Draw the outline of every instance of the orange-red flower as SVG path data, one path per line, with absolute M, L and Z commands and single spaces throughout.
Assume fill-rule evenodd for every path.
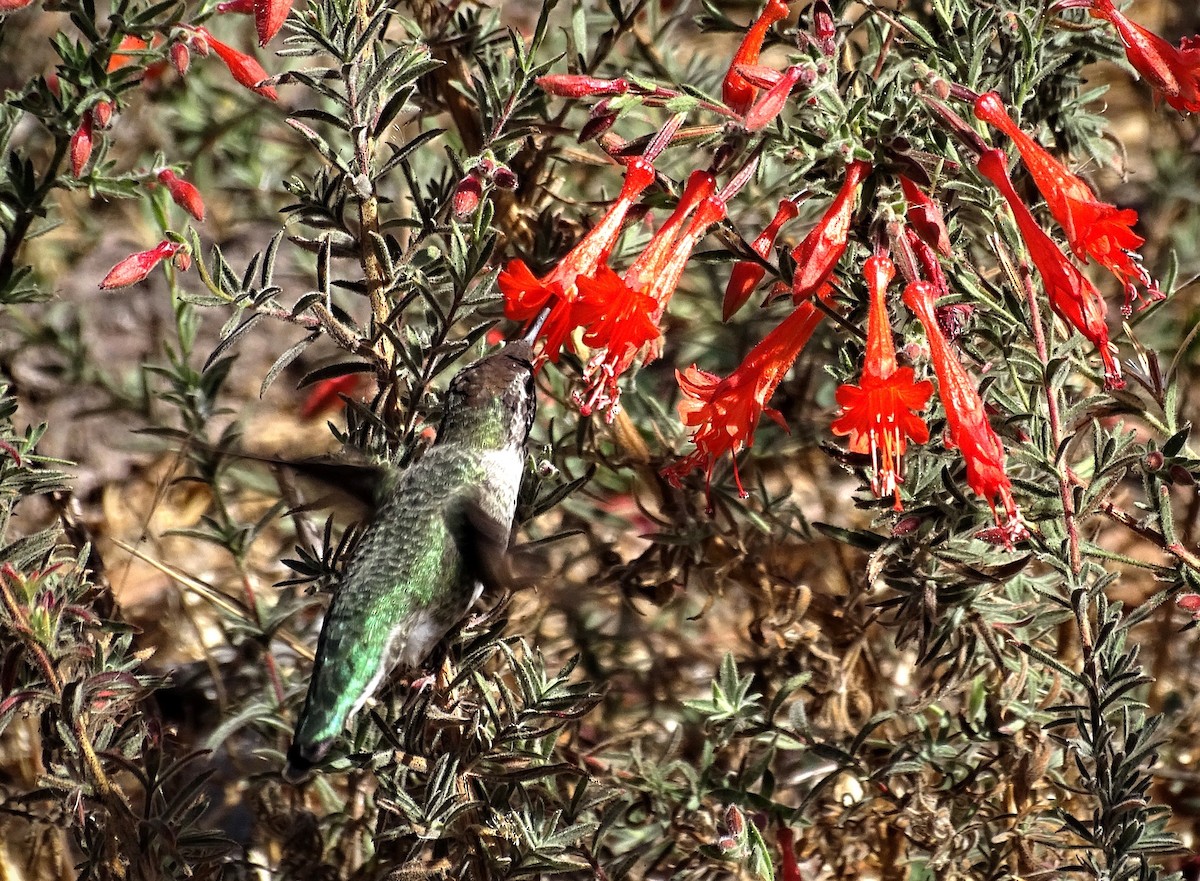
M 975 493 L 987 500 L 1008 544 L 1026 534 L 1012 491 L 1011 482 L 1006 472 L 1006 456 L 1002 443 L 989 423 L 981 397 L 939 326 L 934 308 L 935 288 L 927 282 L 918 281 L 909 283 L 903 293 L 903 301 L 917 317 L 925 329 L 939 393 L 946 415 L 948 444 L 958 449 L 965 463 L 967 483 Z M 1005 513 L 1002 521 L 997 502 Z
M 716 181 L 709 172 L 697 171 L 692 174 L 675 210 L 621 278 L 605 266 L 591 278 L 580 278 L 579 295 L 573 314 L 574 324 L 587 328 L 582 341 L 597 351 L 585 367 L 586 391 L 577 396 L 577 402 L 585 415 L 597 409 L 606 409 L 609 421 L 616 417 L 619 395 L 618 379 L 633 363 L 639 351 L 645 350 L 644 361 L 653 360 L 658 355 L 659 323 L 695 245 L 711 225 L 724 217 L 724 201 L 712 196 Z M 680 235 L 682 224 L 694 210 L 696 215 Z
M 733 373 L 723 379 L 694 365 L 676 375 L 683 393 L 679 408 L 682 421 L 691 429 L 696 450 L 662 472 L 672 485 L 679 486 L 682 478 L 696 468 L 703 467 L 709 482 L 717 460 L 728 453 L 734 454 L 752 445 L 757 424 L 764 413 L 786 429 L 782 414 L 766 405 L 774 391 L 809 339 L 823 316 L 823 312 L 810 300 L 802 303 L 755 346 Z M 747 495 L 741 484 L 734 457 L 734 475 L 742 498 Z
M 1105 386 L 1109 389 L 1122 389 L 1125 384 L 1109 338 L 1104 300 L 1096 289 L 1066 257 L 1037 223 L 1028 207 L 1022 202 L 1008 178 L 1004 153 L 991 148 L 982 154 L 978 163 L 979 171 L 994 183 L 1009 204 L 1033 262 L 1042 278 L 1052 309 L 1063 319 L 1096 345 L 1104 364 Z
M 144 51 L 149 47 L 147 41 L 135 35 L 125 35 L 118 44 L 117 51 L 110 56 L 106 71 L 110 73 L 138 61 L 138 56 L 130 53 Z
M 636 157 L 629 163 L 621 192 L 599 223 L 542 279 L 538 279 L 521 259 L 513 259 L 499 276 L 498 283 L 505 300 L 505 314 L 509 319 L 528 322 L 534 319 L 546 305 L 552 307 L 539 333 L 544 342 L 542 354 L 552 362 L 557 361 L 562 347 L 577 325 L 572 314 L 578 291 L 578 278 L 592 276 L 606 260 L 618 238 L 626 215 L 638 197 L 655 179 L 654 167 L 644 157 Z
M 789 8 L 786 0 L 769 0 L 754 23 L 750 26 L 733 58 L 722 85 L 722 99 L 737 115 L 745 114 L 751 107 L 757 93 L 756 87 L 737 69 L 742 65 L 757 65 L 765 37 L 771 26 L 787 17 Z
M 1112 0 L 1091 0 L 1090 9 L 1091 16 L 1107 21 L 1115 27 L 1125 48 L 1128 61 L 1167 101 L 1174 108 L 1182 112 L 1200 112 L 1200 38 L 1183 39 L 1178 49 L 1164 39 L 1133 22 L 1115 8 Z
M 975 115 L 1004 132 L 1013 141 L 1051 213 L 1064 231 L 1075 255 L 1085 262 L 1090 256 L 1120 279 L 1125 292 L 1123 312 L 1131 315 L 1133 300 L 1139 296 L 1139 286 L 1146 288 L 1149 299 L 1162 299 L 1162 295 L 1143 266 L 1136 251 L 1145 241 L 1131 229 L 1138 218 L 1135 210 L 1119 208 L 1099 200 L 1085 182 L 1070 172 L 1010 119 L 1000 96 L 992 91 L 979 96 L 975 103 Z
M 723 304 L 723 320 L 727 321 L 749 298 L 766 273 L 766 269 L 755 261 L 738 261 L 734 266 L 725 292 Z M 765 259 L 770 252 L 783 226 L 798 215 L 798 201 L 786 198 L 781 201 L 775 216 L 768 225 L 752 243 L 751 248 L 756 254 Z
M 845 180 L 835 199 L 818 223 L 792 252 L 796 265 L 793 283 L 793 301 L 798 303 L 818 292 L 828 281 L 847 246 L 855 201 L 862 182 L 872 167 L 870 163 L 856 159 L 847 166 Z
M 864 271 L 869 292 L 869 305 L 866 358 L 859 387 L 843 383 L 835 393 L 843 414 L 830 426 L 835 434 L 850 436 L 849 447 L 852 452 L 870 454 L 872 465 L 871 487 L 876 496 L 894 495 L 894 510 L 902 510 L 899 486 L 902 481 L 903 459 L 908 438 L 921 445 L 930 437 L 926 424 L 916 413 L 924 409 L 933 390 L 932 382 L 916 381 L 912 367 L 898 367 L 886 303 L 886 289 L 896 273 L 892 261 L 884 256 L 872 256 L 865 262 Z
M 281 28 L 285 21 L 293 5 L 292 0 L 253 0 L 253 10 L 257 34 L 260 47 L 265 47 Z

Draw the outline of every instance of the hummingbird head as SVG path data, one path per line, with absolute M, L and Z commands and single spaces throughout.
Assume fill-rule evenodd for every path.
M 472 442 L 490 447 L 525 445 L 535 417 L 536 398 L 533 374 L 533 354 L 531 345 L 525 341 L 519 340 L 509 343 L 497 353 L 481 359 L 463 369 L 451 381 L 436 442 Z

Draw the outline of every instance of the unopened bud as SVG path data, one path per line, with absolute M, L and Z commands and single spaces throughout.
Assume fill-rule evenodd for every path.
M 203 221 L 205 216 L 205 207 L 201 196 L 197 188 L 189 182 L 181 178 L 169 169 L 163 169 L 157 173 L 157 180 L 166 187 L 173 201 L 198 221 Z
M 480 178 L 472 171 L 462 178 L 458 183 L 453 194 L 452 207 L 455 216 L 461 219 L 473 214 L 478 206 L 482 196 L 483 190 Z
M 517 175 L 506 165 L 501 164 L 497 165 L 492 175 L 492 180 L 497 187 L 504 190 L 515 190 L 519 183 Z
M 975 309 L 973 305 L 966 303 L 956 303 L 937 307 L 935 313 L 940 328 L 949 340 L 956 341 L 962 334 Z
M 181 77 L 185 76 L 190 66 L 190 51 L 186 43 L 173 43 L 169 51 L 171 62 L 177 72 Z
M 581 128 L 578 137 L 578 143 L 584 143 L 596 139 L 608 131 L 617 121 L 617 112 L 609 112 L 601 115 L 592 115 Z
M 735 805 L 730 805 L 727 809 L 725 815 L 725 824 L 731 834 L 737 838 L 741 838 L 745 833 L 745 819 L 743 814 L 739 808 Z
M 946 257 L 951 256 L 952 249 L 941 208 L 934 200 L 906 176 L 901 175 L 900 180 L 903 193 L 908 206 L 906 217 L 911 227 L 922 240 L 936 251 Z
M 540 76 L 536 81 L 539 87 L 548 93 L 557 97 L 577 98 L 595 96 L 605 96 L 623 94 L 629 91 L 630 85 L 625 79 L 606 79 L 583 75 L 560 74 Z
M 152 249 L 130 255 L 114 266 L 100 283 L 101 289 L 115 289 L 129 286 L 143 280 L 163 259 L 174 258 L 185 247 L 181 244 L 165 240 Z
M 1168 468 L 1168 473 L 1171 479 L 1175 483 L 1185 485 L 1192 485 L 1196 482 L 1194 477 L 1190 471 L 1182 465 L 1178 464 L 1173 464 Z
M 1200 617 L 1200 594 L 1190 593 L 1179 595 L 1176 599 L 1176 604 L 1180 607 L 1196 618 Z
M 69 154 L 72 173 L 75 177 L 80 177 L 90 157 L 93 147 L 93 112 L 89 110 L 84 112 L 78 127 L 72 136 L 69 143 Z
M 197 31 L 191 31 L 188 37 L 187 44 L 191 50 L 201 57 L 207 57 L 210 52 L 210 45 L 208 39 L 207 34 Z
M 836 26 L 831 8 L 827 0 L 816 0 L 812 7 L 814 37 L 823 54 L 827 56 L 832 56 L 836 50 L 835 38 L 836 34 Z
M 790 68 L 746 113 L 744 119 L 744 127 L 751 132 L 759 131 L 773 121 L 782 110 L 793 88 L 806 72 L 804 67 L 797 65 Z
M 92 111 L 93 124 L 95 129 L 104 130 L 109 128 L 113 114 L 114 106 L 112 102 L 105 100 L 100 100 L 93 106 Z

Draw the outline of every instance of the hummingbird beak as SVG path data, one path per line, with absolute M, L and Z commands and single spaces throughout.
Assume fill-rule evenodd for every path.
M 532 346 L 536 339 L 551 310 L 551 306 L 546 306 L 541 311 L 533 320 L 522 339 L 525 342 Z

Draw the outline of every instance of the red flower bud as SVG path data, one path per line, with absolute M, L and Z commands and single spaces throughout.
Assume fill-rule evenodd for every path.
M 461 219 L 473 214 L 481 200 L 483 189 L 479 176 L 473 171 L 463 177 L 458 183 L 453 194 L 452 205 L 455 216 Z
M 130 255 L 114 266 L 100 283 L 101 289 L 114 289 L 129 286 L 142 280 L 163 260 L 174 256 L 185 247 L 181 244 L 165 240 L 152 249 Z
M 906 200 L 908 204 L 907 219 L 911 227 L 924 242 L 943 256 L 948 257 L 953 253 L 941 209 L 935 201 L 908 178 L 901 174 L 900 182 Z
M 223 14 L 243 14 L 250 15 L 254 14 L 254 0 L 226 0 L 217 4 L 216 11 Z
M 93 147 L 93 112 L 89 110 L 84 112 L 79 125 L 69 142 L 69 154 L 72 172 L 75 177 L 80 177 L 90 157 Z
M 792 90 L 806 72 L 806 67 L 797 65 L 788 69 L 778 82 L 773 86 L 746 112 L 743 123 L 747 131 L 754 132 L 764 128 L 776 118 L 782 110 Z
M 191 51 L 202 57 L 207 57 L 210 53 L 210 45 L 206 34 L 197 31 L 189 34 L 185 40 Z
M 591 111 L 588 119 L 581 128 L 577 137 L 578 143 L 586 143 L 599 137 L 611 129 L 617 120 L 618 113 L 609 109 L 609 102 L 606 98 L 594 106 Z
M 258 40 L 261 47 L 265 47 L 281 28 L 285 21 L 292 7 L 292 0 L 253 0 L 253 9 Z
M 268 75 L 266 71 L 254 57 L 236 50 L 213 37 L 208 31 L 198 28 L 213 50 L 227 67 L 235 80 L 241 85 L 273 101 L 278 101 L 278 96 L 274 87 L 266 82 Z
M 836 27 L 832 11 L 827 0 L 815 0 L 812 9 L 812 19 L 814 34 L 817 43 L 824 55 L 831 56 L 836 52 L 835 38 L 836 34 Z
M 765 268 L 753 261 L 739 261 L 734 266 L 725 293 L 723 303 L 723 320 L 727 321 L 749 298 L 766 273 Z M 752 250 L 761 257 L 765 259 L 772 249 L 782 227 L 798 215 L 798 201 L 791 199 L 784 199 L 780 203 L 779 207 L 773 219 L 751 245 Z
M 157 180 L 166 187 L 173 201 L 198 221 L 203 221 L 205 216 L 205 207 L 201 196 L 197 188 L 189 182 L 181 178 L 169 169 L 163 169 L 157 173 Z
M 549 94 L 560 97 L 577 98 L 595 96 L 607 96 L 623 94 L 629 91 L 630 85 L 624 78 L 605 79 L 583 75 L 555 74 L 538 77 L 536 81 L 539 87 Z
M 56 72 L 51 72 L 45 76 L 45 83 L 50 92 L 57 98 L 61 98 L 61 87 L 59 78 Z
M 190 52 L 188 46 L 181 42 L 172 44 L 169 51 L 172 64 L 180 76 L 185 76 L 190 66 Z
M 496 165 L 496 167 L 492 174 L 492 178 L 495 185 L 499 188 L 505 190 L 515 190 L 519 183 L 517 175 L 507 165 Z
M 114 106 L 111 101 L 101 100 L 92 107 L 93 128 L 96 129 L 105 130 L 109 128 L 111 122 Z

